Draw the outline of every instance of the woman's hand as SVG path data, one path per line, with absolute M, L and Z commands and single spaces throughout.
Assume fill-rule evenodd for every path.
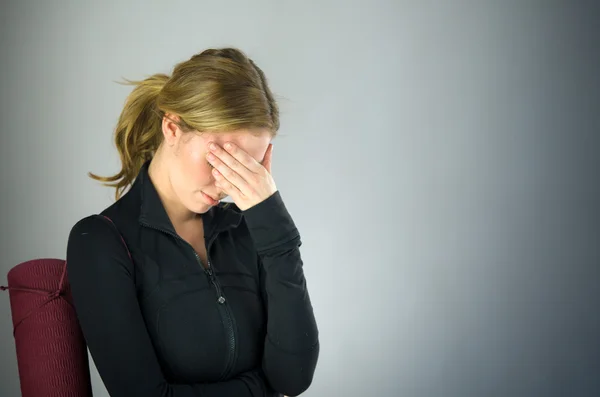
M 276 192 L 277 188 L 271 174 L 273 145 L 269 144 L 262 165 L 246 152 L 233 143 L 227 142 L 223 148 L 215 143 L 209 143 L 209 152 L 206 159 L 214 166 L 213 172 L 216 180 L 216 186 L 221 189 L 231 197 L 239 208 L 244 211 L 267 199 Z

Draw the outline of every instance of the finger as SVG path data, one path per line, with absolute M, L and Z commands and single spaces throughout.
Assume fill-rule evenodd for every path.
M 240 190 L 223 176 L 220 172 L 215 169 L 214 168 L 212 172 L 215 177 L 216 181 L 215 186 L 222 190 L 234 200 L 237 200 L 243 196 Z
M 232 169 L 219 158 L 212 153 L 207 154 L 207 159 L 214 168 L 212 172 L 215 177 L 215 179 L 220 180 L 219 178 L 225 179 L 240 191 L 243 191 L 248 188 L 248 182 L 234 170 Z
M 226 142 L 223 149 L 218 147 L 214 152 L 229 166 L 243 176 L 246 171 L 247 170 L 253 173 L 259 173 L 262 169 L 262 165 L 258 162 L 244 150 L 231 142 Z M 238 167 L 244 167 L 246 170 L 236 168 Z
M 271 174 L 272 157 L 274 146 L 273 148 L 273 144 L 269 144 L 269 147 L 268 147 L 263 160 L 262 164 L 269 174 Z
M 235 178 L 235 176 L 230 174 L 230 170 L 235 172 L 243 179 L 249 181 L 253 175 L 253 172 L 252 172 L 229 153 L 216 143 L 212 142 L 209 145 L 209 153 L 206 158 L 216 167 L 220 164 L 223 164 L 230 169 L 223 168 L 219 169 L 221 173 L 228 178 Z M 237 181 L 229 179 L 231 183 L 236 183 Z M 217 157 L 217 161 L 211 156 L 212 155 Z M 241 187 L 241 186 L 236 184 L 236 186 Z M 242 150 L 237 150 L 238 152 Z

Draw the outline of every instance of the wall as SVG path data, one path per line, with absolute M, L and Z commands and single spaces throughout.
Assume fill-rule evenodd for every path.
M 233 45 L 242 48 L 264 69 L 282 105 L 282 136 L 275 141 L 274 176 L 302 235 L 305 270 L 321 333 L 322 351 L 314 382 L 305 396 L 600 396 L 600 321 L 599 314 L 600 244 L 598 160 L 600 95 L 597 10 L 566 2 L 476 2 L 358 1 L 150 2 L 5 1 L 0 18 L 1 71 L 0 78 L 1 275 L 19 262 L 38 257 L 64 257 L 67 234 L 75 221 L 110 205 L 113 192 L 88 178 L 86 172 L 113 173 L 120 164 L 110 136 L 129 88 L 112 83 L 123 78 L 137 79 L 157 72 L 169 72 L 173 64 L 209 47 Z M 20 395 L 7 293 L 0 295 L 0 396 Z M 96 371 L 92 368 L 95 396 L 108 396 Z

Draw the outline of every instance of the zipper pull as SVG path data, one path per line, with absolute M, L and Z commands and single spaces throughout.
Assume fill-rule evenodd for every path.
M 217 302 L 220 304 L 224 304 L 226 301 L 225 297 L 221 294 L 220 289 L 216 281 L 213 276 L 212 266 L 210 260 L 208 260 L 207 263 L 207 272 L 209 275 L 214 286 L 217 291 L 218 297 Z

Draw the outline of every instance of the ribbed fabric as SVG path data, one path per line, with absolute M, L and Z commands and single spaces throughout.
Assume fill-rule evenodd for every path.
M 10 300 L 22 397 L 92 397 L 87 349 L 73 306 L 67 279 L 65 261 L 58 259 L 35 259 L 20 264 L 11 269 L 7 275 L 8 287 L 0 287 L 0 289 L 9 291 Z

